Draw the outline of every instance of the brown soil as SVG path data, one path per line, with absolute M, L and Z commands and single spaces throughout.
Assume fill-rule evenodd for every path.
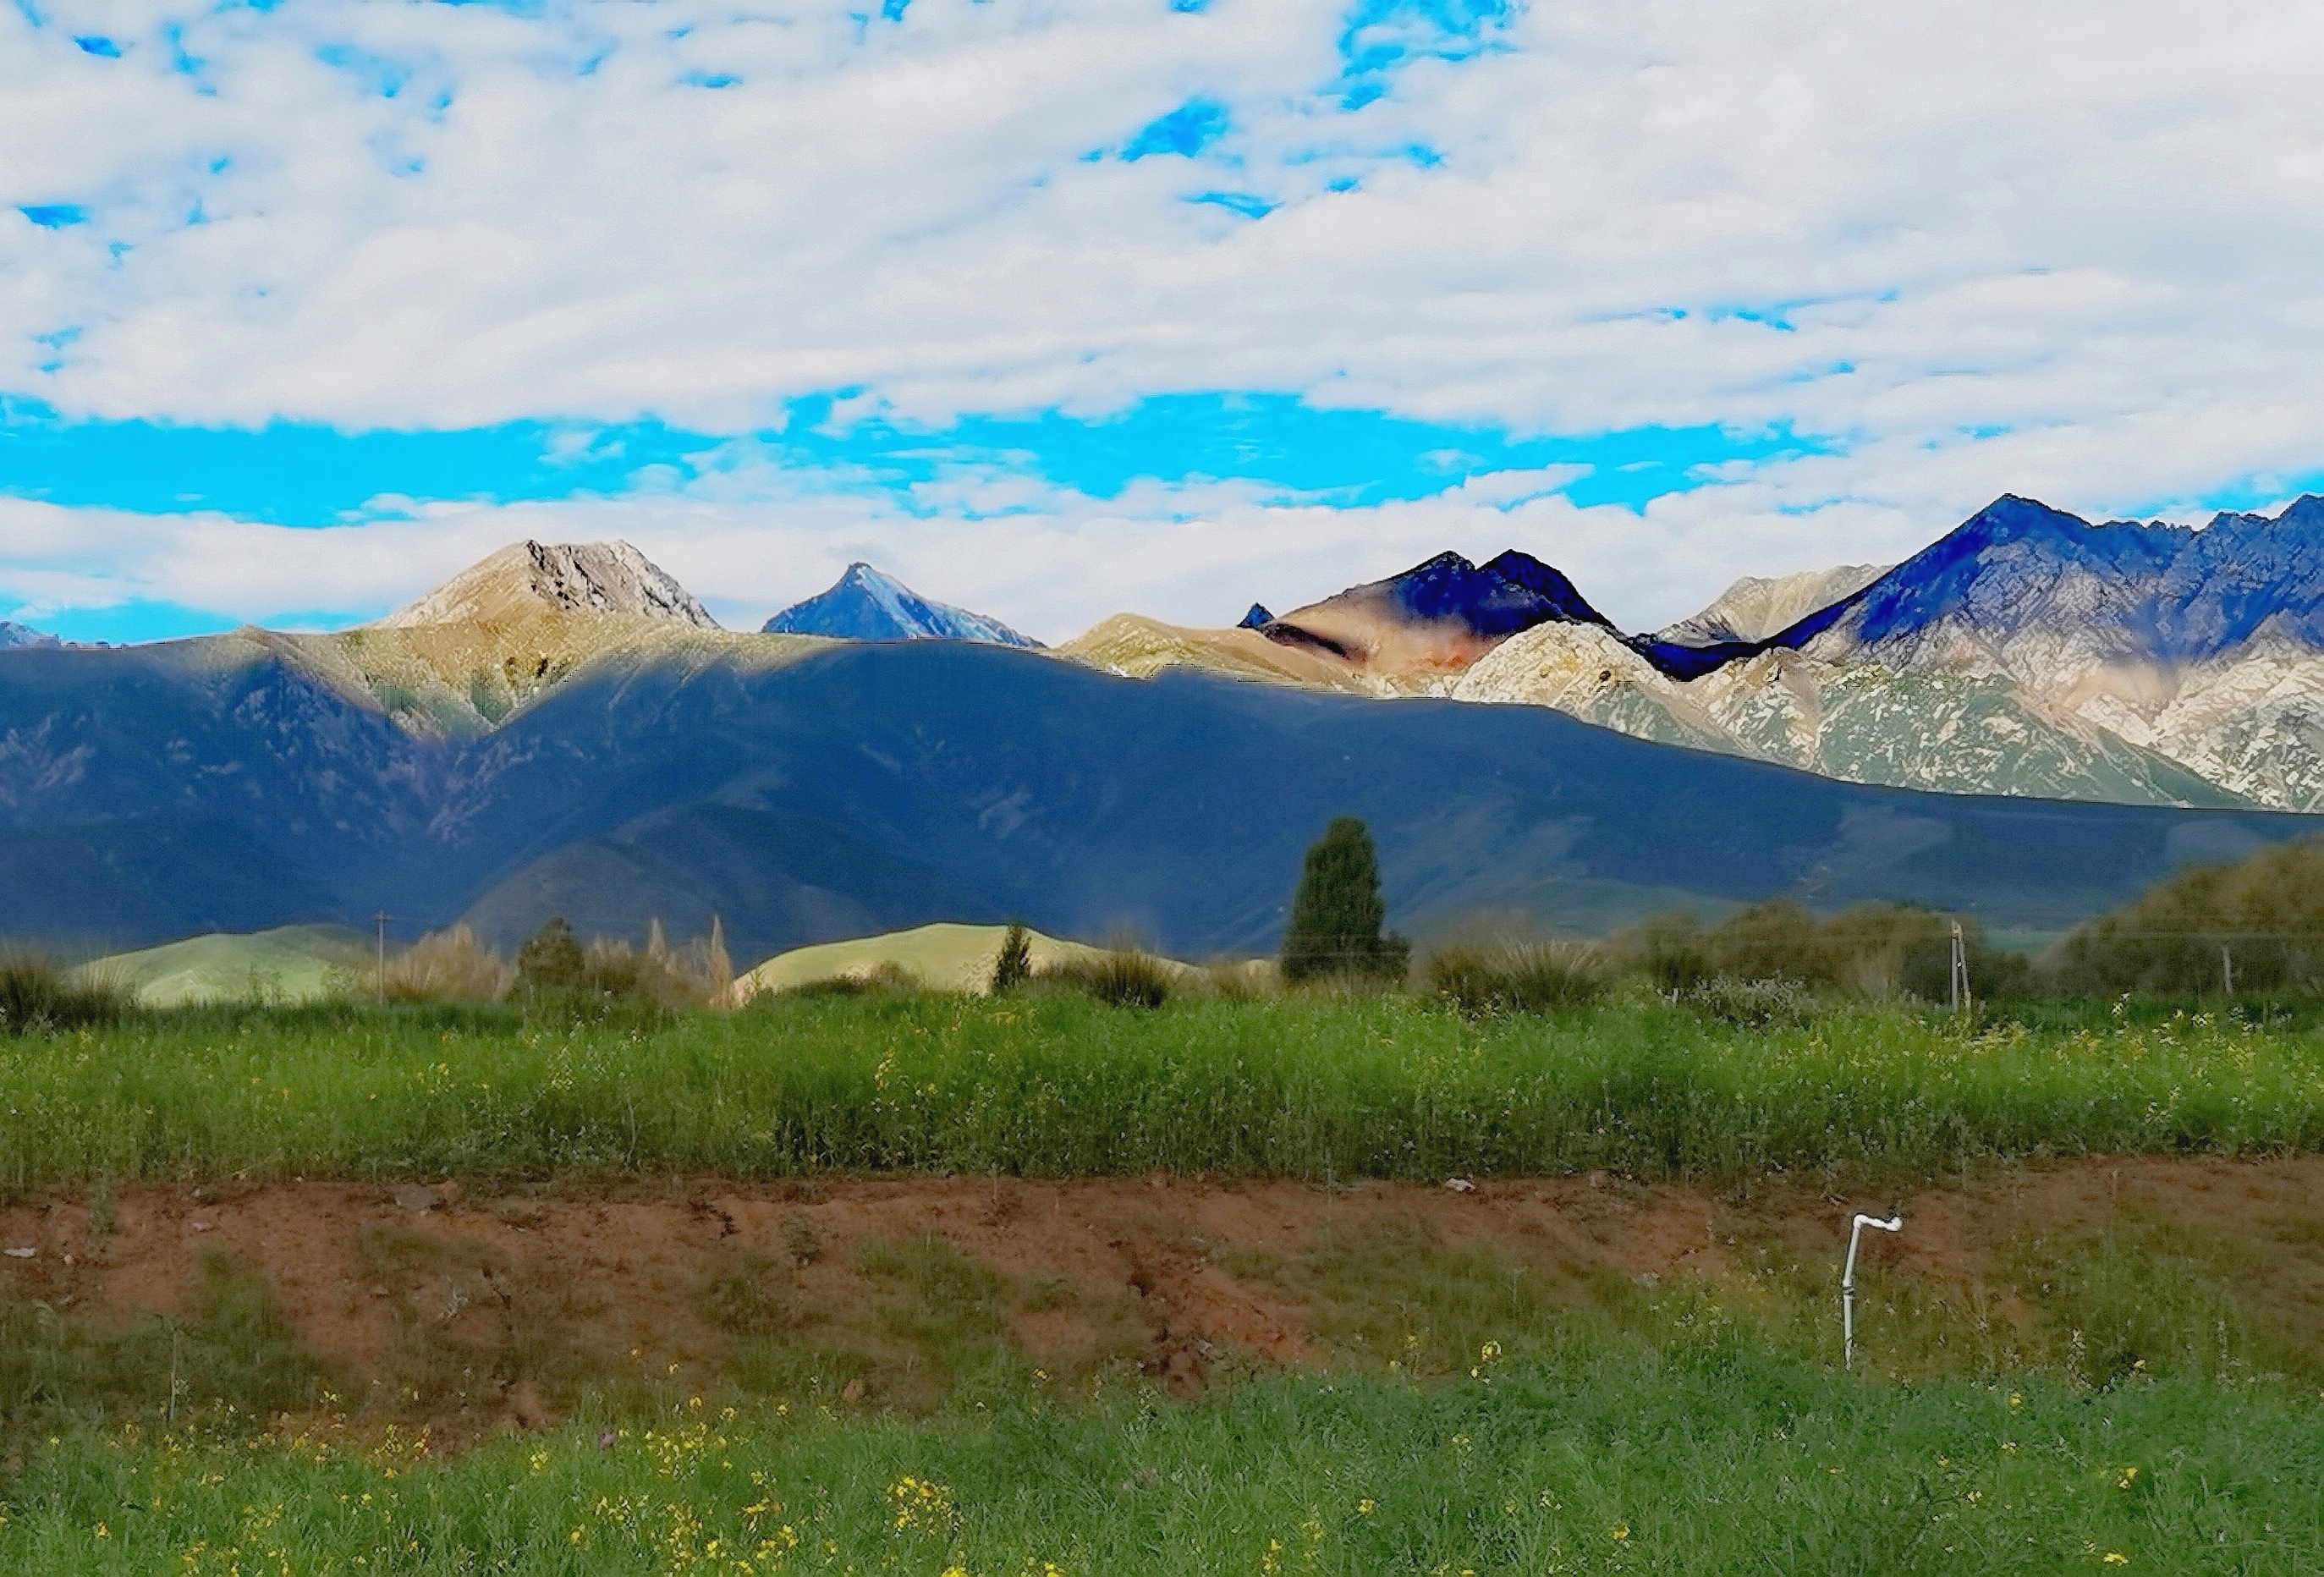
M 1292 1277 L 1268 1274 L 1326 1238 L 1384 1226 L 1490 1250 L 1545 1272 L 1543 1285 L 1578 1290 L 1613 1275 L 1637 1282 L 1691 1274 L 1734 1287 L 1775 1262 L 1810 1286 L 1834 1274 L 1849 1213 L 1902 1205 L 1908 1231 L 1868 1242 L 1865 1261 L 2015 1320 L 2027 1312 L 2010 1277 L 2029 1254 L 2132 1216 L 2207 1239 L 2254 1243 L 2248 1289 L 2261 1304 L 2312 1309 L 2324 1288 L 2324 1157 L 2273 1160 L 2118 1158 L 2024 1167 L 1900 1201 L 1833 1198 L 1781 1182 L 1728 1195 L 1604 1176 L 1480 1181 L 1472 1190 L 1371 1182 L 1346 1187 L 1189 1180 L 849 1179 L 755 1184 L 713 1178 L 494 1194 L 439 1185 L 325 1184 L 138 1187 L 117 1194 L 111 1235 L 96 1234 L 86 1194 L 42 1194 L 0 1210 L 0 1249 L 34 1250 L 0 1259 L 0 1301 L 37 1300 L 92 1331 L 118 1328 L 151 1313 L 185 1316 L 220 1267 L 263 1280 L 286 1329 L 331 1375 L 344 1407 L 423 1416 L 446 1426 L 548 1423 L 581 1387 L 629 1383 L 717 1386 L 754 1335 L 789 1341 L 832 1358 L 819 1378 L 852 1403 L 913 1405 L 933 1383 L 894 1322 L 895 1277 L 864 1270 L 860 1247 L 936 1235 L 983 1270 L 1009 1342 L 1053 1378 L 1130 1365 L 1183 1392 L 1199 1389 L 1219 1362 L 1313 1364 L 1323 1360 Z

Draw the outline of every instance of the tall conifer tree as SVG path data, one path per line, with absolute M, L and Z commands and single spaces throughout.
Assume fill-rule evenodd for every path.
M 1381 932 L 1385 915 L 1375 846 L 1361 819 L 1342 816 L 1331 822 L 1322 837 L 1306 851 L 1282 945 L 1280 965 L 1285 978 L 1293 982 L 1335 974 L 1395 979 L 1404 974 L 1410 947 L 1403 937 Z

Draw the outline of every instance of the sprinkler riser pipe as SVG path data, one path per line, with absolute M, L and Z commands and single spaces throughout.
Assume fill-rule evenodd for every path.
M 1852 1369 L 1853 1333 L 1853 1302 L 1855 1291 L 1855 1269 L 1861 1231 L 1867 1225 L 1893 1233 L 1900 1231 L 1903 1224 L 1901 1214 L 1884 1219 L 1859 1213 L 1852 1220 L 1841 1285 L 1843 1313 L 1843 1370 Z

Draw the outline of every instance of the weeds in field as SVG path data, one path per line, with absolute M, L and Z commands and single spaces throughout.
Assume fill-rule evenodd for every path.
M 121 1328 L 93 1327 L 69 1319 L 45 1303 L 28 1300 L 0 1304 L 0 1458 L 18 1455 L 39 1433 L 78 1421 L 132 1416 L 154 1426 L 199 1413 L 226 1411 L 257 1422 L 280 1410 L 311 1406 L 322 1393 L 326 1376 L 278 1318 L 266 1286 L 222 1252 L 203 1255 L 199 1289 L 190 1319 L 147 1314 Z
M 2091 1398 L 2044 1381 L 1869 1387 L 1795 1361 L 1730 1351 L 1675 1358 L 1609 1340 L 1423 1388 L 1398 1376 L 1284 1375 L 1247 1382 L 1200 1406 L 1159 1406 L 1148 1392 L 1069 1408 L 1028 1388 L 915 1422 L 792 1406 L 783 1414 L 672 1392 L 644 1416 L 595 1413 L 446 1460 L 402 1436 L 367 1441 L 215 1427 L 106 1434 L 66 1427 L 0 1481 L 0 1566 L 20 1571 L 490 1570 L 531 1575 L 587 1571 L 957 1572 L 1012 1577 L 1395 1571 L 1524 1574 L 1567 1571 L 1934 1572 L 2109 1570 L 2302 1572 L 2324 1561 L 2324 1416 L 2310 1404 L 2186 1381 L 2141 1382 Z

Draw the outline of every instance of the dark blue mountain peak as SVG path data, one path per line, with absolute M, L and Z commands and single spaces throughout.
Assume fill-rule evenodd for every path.
M 2283 633 L 2324 647 L 2324 499 L 2304 496 L 2273 516 L 2221 513 L 2205 529 L 2131 520 L 2096 524 L 2031 500 L 2006 494 L 1861 592 L 1775 636 L 1768 644 L 1796 647 L 1829 629 L 1840 628 L 1864 644 L 1911 636 L 1944 620 L 1992 641 L 2045 628 L 2111 645 L 2127 658 L 2169 661 L 2210 657 L 2246 641 L 2271 618 Z
M 1607 623 L 1560 571 L 1522 552 L 1509 549 L 1480 567 L 1454 552 L 1443 552 L 1376 586 L 1396 607 L 1413 619 L 1428 622 L 1456 621 L 1483 638 L 1505 637 L 1549 622 Z
M 1512 549 L 1503 551 L 1482 567 L 1527 589 L 1555 609 L 1557 617 L 1565 622 L 1596 623 L 1611 629 L 1610 623 L 1588 602 L 1564 573 L 1523 551 Z

